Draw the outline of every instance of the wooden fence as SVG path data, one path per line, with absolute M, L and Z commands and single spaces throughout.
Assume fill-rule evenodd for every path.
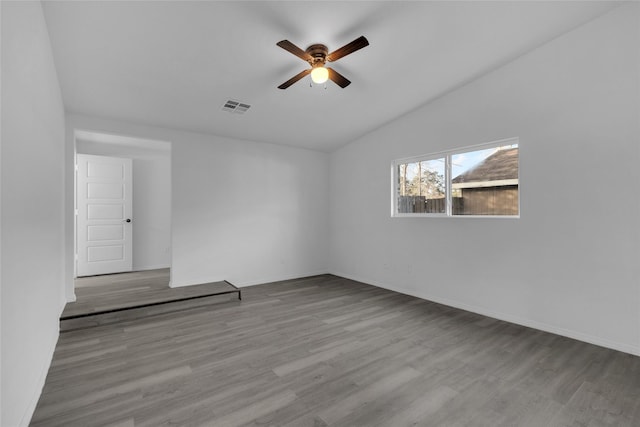
M 506 186 L 498 189 L 494 188 L 463 189 L 462 197 L 456 197 L 452 198 L 452 211 L 453 215 L 518 215 L 519 211 L 518 186 Z M 445 213 L 446 209 L 446 201 L 445 197 L 428 199 L 424 196 L 399 196 L 398 203 L 398 213 Z
M 398 200 L 398 213 L 444 213 L 446 210 L 446 202 L 445 197 L 428 199 L 424 196 L 400 196 Z

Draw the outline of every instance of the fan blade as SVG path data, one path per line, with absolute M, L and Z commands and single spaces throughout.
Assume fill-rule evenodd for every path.
M 287 40 L 283 40 L 279 42 L 276 45 L 284 49 L 307 62 L 313 60 L 312 56 L 289 41 Z
M 311 73 L 312 69 L 306 69 L 296 75 L 284 83 L 277 87 L 280 89 L 285 89 L 295 83 L 299 80 Z
M 345 56 L 365 47 L 369 45 L 368 40 L 364 36 L 360 36 L 360 37 L 351 42 L 344 46 L 327 55 L 326 60 L 332 62 L 337 60 Z
M 338 85 L 342 88 L 344 88 L 348 86 L 351 82 L 339 73 L 332 69 L 333 68 L 326 67 L 328 71 L 328 75 L 329 79 L 336 83 Z

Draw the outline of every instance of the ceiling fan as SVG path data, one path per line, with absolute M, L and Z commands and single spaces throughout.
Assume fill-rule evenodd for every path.
M 279 86 L 278 89 L 285 89 L 309 74 L 311 74 L 312 81 L 317 84 L 325 83 L 328 79 L 334 82 L 342 88 L 347 87 L 351 82 L 339 73 L 331 68 L 325 66 L 326 61 L 333 62 L 341 58 L 369 45 L 368 40 L 363 36 L 360 37 L 340 48 L 328 54 L 328 47 L 322 44 L 314 44 L 303 50 L 287 40 L 283 40 L 277 43 L 278 46 L 309 63 L 311 67 L 299 73 Z

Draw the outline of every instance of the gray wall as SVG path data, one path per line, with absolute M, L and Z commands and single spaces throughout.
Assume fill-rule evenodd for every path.
M 73 145 L 73 138 L 68 137 L 75 129 L 172 142 L 171 174 L 172 178 L 172 237 L 171 282 L 173 287 L 224 280 L 243 286 L 327 272 L 328 259 L 328 154 L 309 150 L 133 124 L 79 115 L 67 115 L 67 144 Z M 73 236 L 69 233 L 66 237 L 72 241 Z
M 63 269 L 64 213 L 64 110 L 48 37 L 40 2 L 1 2 L 2 101 L 1 194 L 2 265 L 1 276 L 1 426 L 28 425 L 42 388 L 58 337 L 58 319 L 64 305 Z
M 637 354 L 640 353 L 639 208 L 638 185 L 640 181 L 639 86 L 639 6 L 636 2 L 615 10 L 539 48 L 465 86 L 365 136 L 332 154 L 330 176 L 331 213 L 330 270 L 334 273 L 439 302 Z M 391 196 L 390 167 L 392 160 L 519 136 L 520 140 L 521 219 L 455 218 L 390 218 Z

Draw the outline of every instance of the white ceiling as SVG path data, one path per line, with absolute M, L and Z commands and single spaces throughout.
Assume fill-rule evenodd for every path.
M 68 111 L 139 123 L 328 151 L 333 150 L 395 118 L 446 93 L 617 6 L 615 2 L 570 1 L 566 2 L 483 2 L 361 2 L 285 2 L 153 1 L 89 2 L 43 2 L 65 105 Z M 353 83 L 343 90 L 331 82 L 324 86 L 310 87 L 309 76 L 283 91 L 276 87 L 309 65 L 275 45 L 284 38 L 304 49 L 312 43 L 325 43 L 331 52 L 361 35 L 366 36 L 371 45 L 331 64 Z M 252 105 L 247 114 L 231 114 L 220 110 L 226 99 L 235 99 Z

